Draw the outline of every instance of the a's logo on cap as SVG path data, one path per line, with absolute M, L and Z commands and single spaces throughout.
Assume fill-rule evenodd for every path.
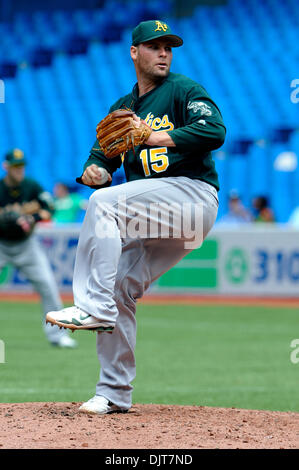
M 163 30 L 165 32 L 167 31 L 168 27 L 166 23 L 163 23 L 159 21 L 156 21 L 156 23 L 157 29 L 156 27 L 155 31 L 159 31 Z
M 20 150 L 20 149 L 16 149 L 13 151 L 13 155 L 15 159 L 22 159 L 24 155 L 23 151 Z

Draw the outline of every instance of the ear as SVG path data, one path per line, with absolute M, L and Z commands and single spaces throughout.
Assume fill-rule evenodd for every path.
M 2 163 L 2 167 L 6 172 L 8 170 L 8 166 L 6 162 L 4 162 Z
M 137 52 L 138 50 L 136 46 L 131 46 L 130 51 L 131 57 L 133 61 L 136 60 L 137 56 Z

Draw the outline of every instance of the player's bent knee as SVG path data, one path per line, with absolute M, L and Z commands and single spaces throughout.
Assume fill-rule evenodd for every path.
M 114 207 L 118 200 L 117 194 L 115 194 L 115 191 L 111 191 L 112 188 L 104 188 L 96 190 L 90 197 L 89 200 L 89 205 L 99 205 L 104 204 L 108 206 Z

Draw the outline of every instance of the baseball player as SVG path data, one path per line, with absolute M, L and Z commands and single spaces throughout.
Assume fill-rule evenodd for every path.
M 0 271 L 8 263 L 17 267 L 33 285 L 41 297 L 44 314 L 51 309 L 61 309 L 62 305 L 54 277 L 46 256 L 33 234 L 35 224 L 40 221 L 51 219 L 52 209 L 51 196 L 35 181 L 25 177 L 25 160 L 23 151 L 19 149 L 14 149 L 6 154 L 3 164 L 6 174 L 4 178 L 0 180 Z M 48 341 L 53 345 L 61 347 L 76 347 L 76 341 L 58 327 L 52 328 L 43 321 L 43 327 Z
M 180 47 L 184 40 L 172 33 L 170 27 L 162 21 L 152 20 L 140 23 L 133 31 L 130 53 L 136 70 L 137 82 L 131 93 L 121 98 L 111 107 L 110 111 L 131 109 L 133 113 L 133 127 L 150 126 L 149 136 L 143 144 L 113 158 L 109 158 L 111 148 L 116 148 L 121 139 L 117 138 L 105 155 L 99 144 L 103 137 L 103 123 L 98 126 L 98 138 L 92 148 L 82 175 L 78 181 L 97 190 L 91 195 L 79 238 L 73 278 L 74 306 L 57 312 L 49 312 L 46 317 L 49 322 L 66 328 L 98 331 L 97 340 L 97 352 L 101 368 L 95 396 L 81 405 L 80 411 L 102 414 L 113 412 L 124 412 L 130 409 L 132 402 L 132 383 L 136 371 L 134 351 L 136 340 L 136 302 L 156 279 L 180 261 L 188 252 L 201 244 L 213 225 L 217 214 L 219 184 L 211 152 L 223 144 L 226 132 L 220 111 L 202 86 L 183 75 L 171 73 L 172 47 Z M 123 163 L 127 180 L 124 184 L 109 187 L 112 173 Z M 108 115 L 107 123 L 113 121 L 112 132 L 119 127 L 121 112 Z M 125 139 L 128 143 L 134 138 L 131 131 Z M 195 224 L 196 231 L 189 230 Z

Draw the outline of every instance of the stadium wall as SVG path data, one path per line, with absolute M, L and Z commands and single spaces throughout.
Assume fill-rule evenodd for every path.
M 215 227 L 211 232 L 200 249 L 196 249 L 187 255 L 180 263 L 165 274 L 152 285 L 150 292 L 154 294 L 161 293 L 216 295 L 233 295 L 283 297 L 299 297 L 299 242 L 298 231 L 282 225 L 269 226 L 259 225 L 249 225 L 238 229 L 227 227 Z M 78 225 L 56 227 L 48 226 L 39 227 L 36 233 L 50 260 L 61 293 L 71 292 L 74 261 L 80 228 Z M 28 292 L 32 290 L 31 286 L 16 269 L 11 266 L 6 266 L 0 274 L 0 292 Z

